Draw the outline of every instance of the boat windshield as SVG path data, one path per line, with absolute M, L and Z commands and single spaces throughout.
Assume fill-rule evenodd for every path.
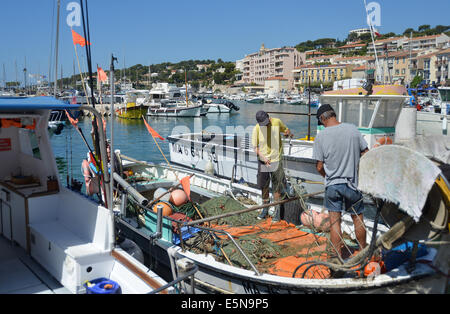
M 446 102 L 450 102 L 450 89 L 448 88 L 444 89 L 439 89 L 440 94 L 441 98 L 441 100 Z
M 340 122 L 352 124 L 360 128 L 378 128 L 395 127 L 396 122 L 402 108 L 402 102 L 397 99 L 383 99 L 375 97 L 342 97 L 322 96 L 321 101 L 322 104 L 329 104 L 333 107 Z
M 402 109 L 402 104 L 397 100 L 382 99 L 380 102 L 372 127 L 375 128 L 384 128 L 388 127 L 393 128 L 396 126 L 397 119 Z

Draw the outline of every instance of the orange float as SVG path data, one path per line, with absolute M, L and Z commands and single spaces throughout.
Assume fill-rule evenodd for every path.
M 386 136 L 379 138 L 376 143 L 375 142 L 374 148 L 384 145 L 392 145 L 393 143 L 392 139 L 390 137 Z
M 174 190 L 171 194 L 169 201 L 173 204 L 178 207 L 183 205 L 187 203 L 188 199 L 187 195 L 186 194 L 183 190 L 177 189 L 179 190 Z
M 155 204 L 152 209 L 153 209 L 153 212 L 156 213 L 158 212 L 158 206 L 162 206 L 163 207 L 163 211 L 162 212 L 163 216 L 169 216 L 173 214 L 173 210 L 171 205 L 165 202 L 159 202 Z

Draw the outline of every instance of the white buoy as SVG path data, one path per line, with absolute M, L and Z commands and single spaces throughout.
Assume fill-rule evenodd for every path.
M 399 116 L 396 127 L 395 142 L 399 142 L 406 141 L 410 140 L 416 137 L 417 127 L 417 109 L 413 107 L 409 108 L 403 108 Z
M 170 193 L 167 193 L 168 190 L 164 188 L 158 188 L 154 193 L 154 199 L 156 199 L 158 198 L 165 193 L 166 193 L 160 200 L 160 201 L 164 201 L 168 202 L 170 198 Z

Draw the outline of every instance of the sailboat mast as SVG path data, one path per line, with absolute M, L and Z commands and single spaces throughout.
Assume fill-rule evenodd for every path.
M 58 58 L 59 38 L 59 33 L 60 13 L 60 0 L 57 0 L 57 18 L 56 37 L 55 56 L 55 76 L 54 91 L 54 95 L 56 98 L 57 90 L 58 70 Z
M 379 76 L 379 62 L 377 54 L 375 42 L 374 38 L 372 21 L 369 19 L 369 15 L 367 7 L 367 3 L 366 0 L 364 0 L 364 3 L 367 17 L 369 24 L 371 36 L 372 42 L 374 49 L 375 58 L 376 62 L 376 69 Z M 384 73 L 383 75 L 383 81 L 384 79 Z
M 185 68 L 185 81 L 186 97 L 186 104 L 187 108 L 189 106 L 188 103 L 188 96 L 187 81 L 187 72 Z

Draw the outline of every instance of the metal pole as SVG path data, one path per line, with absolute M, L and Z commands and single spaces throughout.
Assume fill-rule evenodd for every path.
M 111 95 L 110 116 L 110 156 L 110 164 L 111 174 L 114 174 L 115 169 L 114 168 L 115 161 L 114 144 L 114 96 L 115 92 L 114 79 L 114 61 L 117 60 L 113 55 L 111 55 L 110 74 L 110 91 Z M 111 195 L 110 200 L 110 207 L 112 210 L 113 204 L 114 182 L 114 177 L 115 176 L 111 175 L 110 194 Z
M 58 58 L 59 38 L 59 29 L 60 9 L 60 0 L 58 0 L 57 3 L 57 20 L 56 37 L 55 56 L 55 74 L 54 93 L 54 97 L 56 97 L 57 91 L 58 70 Z
M 308 141 L 310 141 L 311 127 L 311 89 L 310 80 L 310 76 L 308 76 L 308 82 L 309 88 L 308 86 L 309 91 L 308 95 L 309 97 L 308 114 Z
M 110 87 L 111 95 L 110 118 L 110 167 L 111 171 L 110 194 L 110 202 L 108 203 L 110 207 L 111 219 L 111 224 L 112 228 L 110 232 L 112 233 L 110 240 L 111 249 L 114 246 L 115 241 L 114 228 L 114 215 L 113 211 L 114 203 L 114 178 L 115 172 L 114 166 L 115 162 L 114 141 L 114 93 L 115 95 L 114 86 L 114 61 L 117 60 L 112 54 L 111 58 L 110 71 Z M 106 173 L 108 170 L 106 166 Z

